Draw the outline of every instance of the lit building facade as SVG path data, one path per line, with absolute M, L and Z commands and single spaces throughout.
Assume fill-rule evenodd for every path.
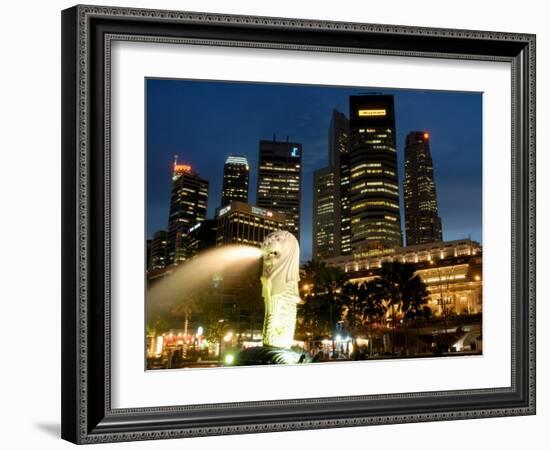
M 256 202 L 258 207 L 265 208 L 282 213 L 286 215 L 286 229 L 293 234 L 299 241 L 300 235 L 301 192 L 302 152 L 302 144 L 288 141 L 282 142 L 274 140 L 272 141 L 260 140 L 259 149 L 259 157 L 258 178 Z
M 150 248 L 150 263 L 148 269 L 152 270 L 164 268 L 168 262 L 168 254 L 167 250 L 168 246 L 168 234 L 166 230 L 160 230 L 154 233 Z
M 234 201 L 239 201 L 244 203 L 248 203 L 249 182 L 249 166 L 247 158 L 245 156 L 235 155 L 230 155 L 226 160 L 224 166 L 221 206 L 225 206 Z
M 260 247 L 266 236 L 274 231 L 286 229 L 287 223 L 287 219 L 286 215 L 279 212 L 258 207 L 239 202 L 233 202 L 217 210 L 217 226 L 216 245 L 233 244 L 242 244 Z
M 350 206 L 351 228 L 351 253 L 356 257 L 367 256 L 373 251 L 402 246 L 402 239 L 400 219 L 400 211 L 395 130 L 394 100 L 392 95 L 362 95 L 350 97 Z
M 351 232 L 350 199 L 349 191 L 350 183 L 350 165 L 349 142 L 349 121 L 343 113 L 333 109 L 330 123 L 328 136 L 329 138 L 329 165 L 332 169 L 334 174 L 335 194 L 334 221 L 335 225 L 334 232 L 334 241 L 335 255 L 347 255 L 351 253 Z
M 208 199 L 208 194 L 209 182 L 201 178 L 197 173 L 193 171 L 190 165 L 177 163 L 177 157 L 173 165 L 172 188 L 169 214 L 168 247 L 168 262 L 176 264 L 183 262 L 187 258 L 186 251 L 186 239 L 190 228 L 200 222 L 206 219 Z
M 190 228 L 186 240 L 186 254 L 188 258 L 192 258 L 200 253 L 216 246 L 217 228 L 217 219 L 208 219 L 197 223 Z
M 261 259 L 240 268 L 230 267 L 217 273 L 214 278 L 210 293 L 211 300 L 218 305 L 219 314 L 235 332 L 244 332 L 254 334 L 254 329 L 261 333 L 261 326 L 263 319 L 263 300 L 261 296 Z M 217 232 L 216 245 L 240 244 L 260 247 L 266 236 L 274 231 L 287 229 L 287 215 L 275 211 L 239 202 L 233 202 L 228 205 L 218 209 L 216 213 L 217 221 Z
M 148 270 L 151 265 L 151 249 L 152 241 L 151 239 L 147 239 L 146 242 L 146 267 Z
M 438 211 L 433 165 L 430 149 L 430 136 L 428 132 L 422 131 L 412 131 L 407 136 L 405 146 L 404 192 L 405 222 L 406 239 L 407 245 L 412 245 L 442 241 L 442 226 Z
M 336 218 L 335 210 L 339 209 L 336 201 L 337 193 L 336 195 L 337 186 L 335 181 L 336 177 L 334 168 L 328 167 L 314 172 L 313 209 L 313 231 L 312 235 L 313 243 L 313 258 L 321 260 L 339 255 L 338 243 L 336 237 L 336 228 L 340 228 L 340 223 Z
M 431 243 L 383 250 L 367 258 L 355 259 L 351 257 L 341 257 L 326 261 L 330 265 L 340 267 L 349 275 L 351 282 L 362 283 L 375 279 L 382 263 L 395 261 L 415 264 L 417 273 L 427 286 L 429 294 L 428 306 L 436 316 L 446 313 L 467 314 L 474 314 L 482 312 L 482 248 L 480 244 L 474 241 L 465 239 L 452 241 Z

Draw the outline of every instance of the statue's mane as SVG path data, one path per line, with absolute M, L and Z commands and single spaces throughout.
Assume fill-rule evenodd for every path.
M 272 284 L 274 294 L 283 293 L 279 291 L 284 289 L 288 283 L 297 283 L 299 280 L 299 245 L 296 238 L 292 234 L 287 231 L 278 231 L 273 233 L 269 237 L 269 241 L 277 241 L 279 247 L 281 252 L 281 256 L 267 275 Z

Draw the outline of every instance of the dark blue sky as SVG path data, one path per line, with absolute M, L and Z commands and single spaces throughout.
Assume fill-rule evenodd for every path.
M 328 129 L 332 109 L 337 109 L 349 115 L 348 99 L 350 95 L 373 91 L 394 94 L 395 104 L 400 186 L 403 178 L 403 150 L 406 134 L 412 130 L 425 130 L 430 132 L 439 210 L 442 219 L 444 240 L 450 240 L 468 237 L 481 242 L 482 226 L 482 93 L 474 93 L 321 86 L 181 80 L 146 79 L 147 119 L 147 237 L 151 237 L 156 230 L 167 228 L 171 183 L 171 170 L 174 154 L 178 154 L 180 162 L 188 162 L 203 177 L 210 181 L 208 208 L 209 217 L 213 217 L 214 209 L 220 204 L 223 166 L 228 153 L 246 154 L 251 166 L 249 202 L 254 202 L 257 173 L 258 145 L 260 139 L 272 139 L 274 133 L 279 140 L 289 139 L 303 144 L 301 235 L 302 261 L 311 258 L 312 195 L 313 171 L 328 164 Z

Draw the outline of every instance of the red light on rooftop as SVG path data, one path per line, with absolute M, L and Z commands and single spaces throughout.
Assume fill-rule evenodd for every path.
M 430 136 L 429 133 L 425 132 L 423 135 L 423 138 L 427 140 L 427 138 L 428 140 Z
M 191 172 L 192 168 L 189 164 L 178 164 L 178 154 L 174 155 L 173 170 L 173 174 L 180 174 L 187 173 Z
M 191 172 L 191 166 L 186 164 L 174 164 L 174 173 L 178 173 L 179 174 L 183 173 L 187 173 Z

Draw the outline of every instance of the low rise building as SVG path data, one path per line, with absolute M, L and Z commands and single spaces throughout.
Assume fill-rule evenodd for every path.
M 476 314 L 482 312 L 482 248 L 480 244 L 467 238 L 462 240 L 446 241 L 383 250 L 378 252 L 371 252 L 371 257 L 356 259 L 350 256 L 345 256 L 324 260 L 328 265 L 340 267 L 349 275 L 351 282 L 358 283 L 367 282 L 376 278 L 379 270 L 384 262 L 392 262 L 413 263 L 417 268 L 416 272 L 427 286 L 429 293 L 428 305 L 435 315 L 441 315 L 445 312 L 460 314 Z

